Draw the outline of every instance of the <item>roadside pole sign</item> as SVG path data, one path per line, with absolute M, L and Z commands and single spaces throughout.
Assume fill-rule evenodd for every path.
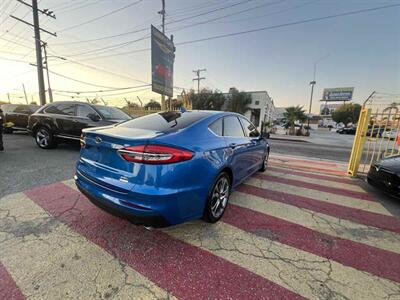
M 342 88 L 325 88 L 323 91 L 323 96 L 321 100 L 322 101 L 327 101 L 325 102 L 334 101 L 351 101 L 353 96 L 354 88 L 355 87 L 344 87 Z
M 155 27 L 152 24 L 151 29 L 151 54 L 152 76 L 152 91 L 157 93 L 171 97 L 173 96 L 173 68 L 175 56 L 175 49 L 173 41 L 171 40 Z

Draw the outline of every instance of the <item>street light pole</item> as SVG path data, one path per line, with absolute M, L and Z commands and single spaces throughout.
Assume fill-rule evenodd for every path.
M 310 131 L 310 118 L 312 106 L 313 96 L 314 86 L 316 83 L 316 81 L 314 80 L 310 82 L 311 88 L 310 102 L 309 107 L 308 119 L 307 126 L 307 136 L 311 135 L 310 134 L 309 129 Z
M 313 75 L 313 79 L 310 83 L 311 87 L 311 91 L 309 109 L 307 127 L 307 131 L 306 133 L 308 137 L 310 134 L 310 117 L 312 108 L 313 94 L 314 90 L 314 86 L 316 83 L 316 78 L 317 64 L 322 60 L 331 55 L 329 54 L 326 55 L 320 58 L 316 61 L 314 62 Z

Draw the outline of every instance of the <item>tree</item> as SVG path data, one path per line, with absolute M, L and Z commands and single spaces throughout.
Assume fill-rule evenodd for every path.
M 160 110 L 161 108 L 161 107 L 160 103 L 152 99 L 153 100 L 151 100 L 147 103 L 144 105 L 144 109 L 149 110 L 149 109 L 152 110 Z
M 285 127 L 287 129 L 289 129 L 289 134 L 293 135 L 295 132 L 295 122 L 298 121 L 302 122 L 302 123 L 306 121 L 307 117 L 305 114 L 305 111 L 302 106 L 296 105 L 298 106 L 293 106 L 286 108 L 286 110 L 283 115 L 286 120 Z
M 193 109 L 204 110 L 221 110 L 222 107 L 226 100 L 224 96 L 221 92 L 217 90 L 213 91 L 208 89 L 202 89 L 200 93 L 201 94 L 196 94 L 193 89 L 189 92 L 188 96 L 192 104 Z
M 252 101 L 251 96 L 249 93 L 243 92 L 239 92 L 236 88 L 232 88 L 229 90 L 229 94 L 227 104 L 227 111 L 236 112 L 242 114 L 243 114 L 249 110 L 249 105 L 250 105 Z
M 354 124 L 358 122 L 359 115 L 361 110 L 361 105 L 357 104 L 350 103 L 348 104 L 343 104 L 332 113 L 332 118 L 335 122 L 339 123 L 341 122 L 347 125 L 348 123 L 352 123 Z
M 175 110 L 180 109 L 183 105 L 183 104 L 182 100 L 172 99 L 171 100 L 171 110 Z M 169 104 L 170 100 L 168 99 L 166 99 L 166 107 L 169 108 L 170 106 L 170 102 Z
M 138 104 L 137 103 L 133 103 L 129 101 L 128 100 L 128 104 L 122 108 L 123 111 L 128 114 L 132 116 L 134 115 L 133 112 L 139 110 L 140 108 Z

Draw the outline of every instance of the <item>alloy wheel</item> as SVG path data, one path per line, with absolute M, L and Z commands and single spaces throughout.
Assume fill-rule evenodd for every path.
M 226 177 L 221 177 L 217 182 L 214 187 L 212 194 L 211 205 L 211 212 L 213 216 L 213 217 L 218 218 L 222 215 L 224 211 L 228 201 L 229 195 L 230 186 L 229 181 Z
M 39 129 L 36 135 L 36 140 L 40 147 L 48 147 L 50 138 L 50 136 L 47 130 L 43 129 Z

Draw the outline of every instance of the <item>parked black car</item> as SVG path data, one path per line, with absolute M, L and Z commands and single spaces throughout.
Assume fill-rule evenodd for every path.
M 340 134 L 350 134 L 355 135 L 357 128 L 358 127 L 343 127 L 345 128 L 338 129 L 336 132 Z
M 370 169 L 367 176 L 368 183 L 377 187 L 385 192 L 398 197 L 400 196 L 400 160 L 400 155 L 396 155 L 378 161 L 373 164 Z
M 79 141 L 82 129 L 92 127 L 96 127 L 109 125 L 125 121 L 131 119 L 131 117 L 118 108 L 100 105 L 96 105 L 72 101 L 65 101 L 48 104 L 30 116 L 28 127 L 29 132 L 34 136 L 37 144 L 41 148 L 47 149 L 55 147 L 59 141 L 75 140 Z
M 39 109 L 41 107 L 37 105 L 29 105 L 9 104 L 5 104 L 0 106 L 3 111 L 4 115 L 4 124 L 11 123 L 11 126 L 5 126 L 5 133 L 11 133 L 18 130 L 27 130 L 29 116 Z

